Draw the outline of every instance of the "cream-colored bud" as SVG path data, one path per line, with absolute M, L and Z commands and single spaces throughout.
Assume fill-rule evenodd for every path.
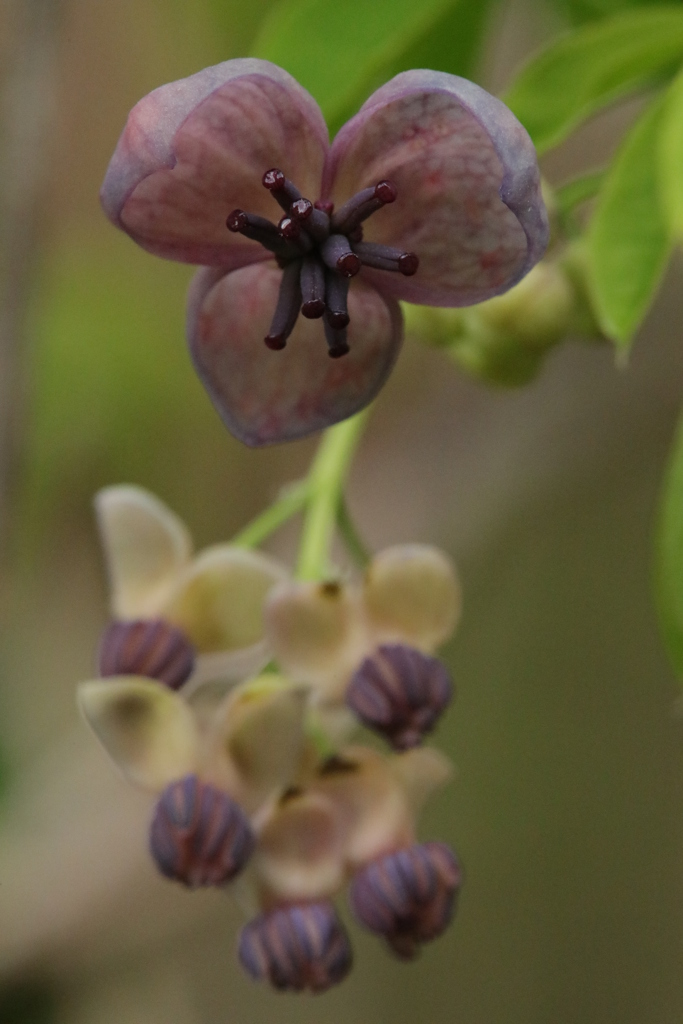
M 155 496 L 141 488 L 129 484 L 104 488 L 95 496 L 95 507 L 110 580 L 112 613 L 117 617 L 127 619 L 156 617 L 180 573 L 189 562 L 192 549 L 191 538 L 183 522 Z
M 186 570 L 164 609 L 164 616 L 183 630 L 200 653 L 238 650 L 250 647 L 262 639 L 264 631 L 263 609 L 266 596 L 275 584 L 282 582 L 287 576 L 285 569 L 276 561 L 263 554 L 228 545 L 217 545 L 203 551 Z
M 147 789 L 159 792 L 170 782 L 196 770 L 198 760 L 199 736 L 195 718 L 183 699 L 163 684 L 142 677 L 124 676 L 88 682 L 79 687 L 78 698 L 81 711 L 105 749 L 128 780 Z
M 364 590 L 365 605 L 370 627 L 378 643 L 386 641 L 399 641 L 429 652 L 450 637 L 458 621 L 461 608 L 461 594 L 453 563 L 447 555 L 435 547 L 419 544 L 392 546 L 380 552 L 373 558 L 366 575 Z

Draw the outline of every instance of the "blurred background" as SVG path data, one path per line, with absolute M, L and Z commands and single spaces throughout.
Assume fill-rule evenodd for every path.
M 225 433 L 191 369 L 183 339 L 184 291 L 192 270 L 150 257 L 110 226 L 98 207 L 98 187 L 129 108 L 151 88 L 222 60 L 250 53 L 274 0 L 117 0 L 6 0 L 0 9 L 1 145 L 0 156 L 0 526 L 2 537 L 0 669 L 0 1024 L 215 1024 L 220 1021 L 338 1024 L 549 1024 L 678 1024 L 683 1013 L 683 727 L 676 686 L 658 635 L 651 593 L 652 536 L 661 481 L 683 388 L 681 263 L 674 263 L 628 363 L 618 367 L 610 347 L 571 342 L 551 354 L 538 378 L 519 390 L 488 387 L 467 377 L 444 354 L 410 340 L 381 398 L 352 473 L 348 501 L 371 547 L 412 540 L 441 544 L 461 568 L 465 603 L 462 624 L 447 653 L 459 695 L 436 739 L 458 764 L 457 778 L 425 815 L 423 836 L 451 841 L 465 864 L 466 880 L 456 925 L 411 965 L 400 964 L 351 924 L 357 963 L 348 981 L 320 998 L 281 996 L 252 984 L 234 962 L 240 913 L 230 894 L 186 893 L 158 878 L 145 852 L 149 800 L 122 783 L 76 715 L 75 684 L 93 675 L 95 646 L 107 616 L 105 586 L 92 518 L 91 494 L 106 483 L 135 482 L 156 492 L 189 523 L 198 546 L 228 538 L 308 466 L 316 440 L 260 451 L 247 450 Z M 624 4 L 602 0 L 525 0 L 487 5 L 464 0 L 438 36 L 449 54 L 403 60 L 467 73 L 499 92 L 531 49 L 569 24 L 599 17 Z M 592 122 L 544 161 L 545 174 L 556 184 L 609 156 L 634 111 L 629 105 Z M 270 549 L 291 558 L 297 541 L 294 526 L 274 540 Z M 333 122 L 372 90 L 375 80 L 339 102 Z M 340 61 L 365 27 L 355 18 L 340 44 Z

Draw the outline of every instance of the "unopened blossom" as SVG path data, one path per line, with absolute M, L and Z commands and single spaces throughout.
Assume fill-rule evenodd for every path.
M 263 629 L 263 603 L 272 586 L 289 578 L 285 566 L 265 554 L 219 543 L 194 555 L 191 537 L 184 523 L 159 499 L 141 487 L 123 485 L 104 488 L 96 495 L 95 506 L 110 584 L 110 604 L 114 622 L 106 629 L 100 648 L 100 674 L 105 675 L 130 674 L 163 679 L 168 685 L 180 687 L 197 661 L 193 683 L 219 676 L 242 680 L 262 668 L 271 656 Z
M 448 926 L 454 913 L 461 882 L 461 869 L 455 854 L 446 844 L 439 842 L 417 843 L 376 858 L 353 877 L 349 899 L 355 916 L 366 928 L 387 940 L 392 950 L 403 959 L 412 959 L 418 954 L 420 945 L 439 937 Z
M 343 980 L 352 966 L 351 945 L 346 931 L 330 900 L 296 905 L 282 906 L 262 913 L 243 928 L 240 935 L 238 953 L 242 966 L 255 980 L 267 981 L 278 990 L 309 991 L 320 993 Z
M 408 544 L 387 548 L 375 555 L 360 583 L 315 583 L 289 581 L 276 585 L 265 602 L 266 633 L 279 664 L 290 677 L 310 684 L 314 701 L 325 714 L 346 704 L 368 725 L 380 731 L 399 748 L 415 745 L 424 733 L 430 730 L 450 699 L 450 684 L 446 668 L 430 655 L 451 636 L 459 618 L 461 598 L 454 567 L 447 555 L 430 545 Z
M 505 105 L 471 82 L 442 72 L 415 70 L 399 74 L 373 94 L 330 144 L 323 115 L 313 98 L 285 71 L 265 61 L 239 58 L 154 90 L 133 108 L 108 169 L 100 195 L 108 217 L 148 251 L 167 258 L 203 265 L 191 285 L 186 332 L 195 366 L 227 428 L 248 445 L 261 445 L 300 437 L 352 415 L 372 399 L 389 375 L 402 343 L 402 319 L 397 300 L 440 306 L 466 306 L 500 294 L 520 280 L 543 254 L 549 233 L 534 150 L 528 135 Z

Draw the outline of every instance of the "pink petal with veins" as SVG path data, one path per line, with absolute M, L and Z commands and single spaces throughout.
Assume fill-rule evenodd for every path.
M 228 232 L 225 221 L 232 209 L 243 208 L 278 221 L 282 213 L 261 182 L 264 172 L 275 165 L 312 194 L 317 195 L 328 138 L 324 119 L 315 101 L 288 73 L 267 61 L 241 58 L 208 68 L 190 77 L 155 90 L 134 106 L 108 169 L 101 191 L 101 200 L 108 217 L 146 249 L 158 255 L 185 262 L 234 268 L 269 257 L 257 243 Z
M 504 104 L 470 81 L 441 72 L 418 70 L 401 73 L 371 96 L 356 116 L 342 128 L 331 146 L 324 173 L 323 193 L 337 202 L 387 177 L 398 189 L 397 202 L 383 208 L 366 222 L 365 239 L 417 252 L 421 264 L 414 278 L 363 270 L 384 292 L 412 302 L 443 306 L 461 306 L 477 303 L 510 288 L 540 259 L 547 245 L 548 229 L 534 147 L 524 128 Z
M 402 340 L 402 316 L 395 300 L 381 296 L 373 287 L 354 279 L 349 294 L 349 354 L 335 360 L 329 357 L 321 321 L 299 318 L 284 350 L 272 351 L 263 344 L 276 304 L 282 272 L 270 263 L 250 266 L 225 274 L 214 268 L 200 269 L 191 284 L 188 306 L 188 338 L 195 367 L 225 425 L 238 439 L 253 447 L 300 438 L 349 417 L 367 405 L 382 387 L 396 360 Z

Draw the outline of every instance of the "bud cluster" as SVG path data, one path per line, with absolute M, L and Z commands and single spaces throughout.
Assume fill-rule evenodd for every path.
M 139 489 L 111 488 L 100 499 L 100 517 L 113 585 L 114 620 L 106 627 L 98 650 L 99 679 L 82 685 L 79 699 L 86 719 L 126 777 L 157 794 L 148 844 L 159 873 L 189 888 L 226 885 L 249 865 L 262 911 L 241 930 L 238 959 L 252 977 L 282 990 L 321 992 L 341 981 L 352 967 L 351 944 L 332 901 L 348 882 L 350 907 L 359 923 L 385 940 L 398 957 L 408 958 L 446 929 L 454 910 L 461 878 L 457 858 L 446 845 L 416 842 L 416 818 L 425 796 L 450 775 L 447 760 L 422 744 L 453 697 L 448 669 L 432 653 L 455 629 L 461 599 L 453 567 L 446 555 L 426 545 L 401 545 L 378 553 L 359 582 L 297 583 L 263 557 L 220 546 L 192 559 L 185 529 L 165 506 Z M 246 666 L 274 657 L 284 675 L 253 675 L 212 701 L 194 681 L 202 659 L 222 657 L 214 638 L 238 636 L 240 627 L 248 642 Z M 337 725 L 321 747 L 318 735 L 337 717 L 350 717 L 388 742 L 388 754 L 349 744 Z M 262 636 L 244 630 L 244 608 L 253 593 Z M 244 662 L 245 651 L 232 652 Z
M 494 384 L 513 386 L 526 384 L 538 374 L 548 353 L 570 334 L 575 333 L 589 340 L 603 340 L 592 310 L 586 269 L 580 243 L 566 247 L 560 256 L 542 260 L 516 285 L 504 294 L 465 309 L 442 309 L 404 305 L 407 328 L 416 338 L 444 349 L 455 362 L 474 376 Z

